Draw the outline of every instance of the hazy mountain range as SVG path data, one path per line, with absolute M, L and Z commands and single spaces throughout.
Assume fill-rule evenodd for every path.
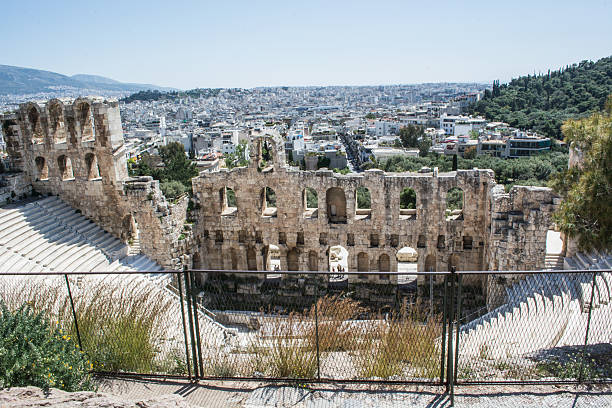
M 81 74 L 70 76 L 48 71 L 13 66 L 5 65 L 0 65 L 0 95 L 5 94 L 32 94 L 44 92 L 54 92 L 65 89 L 96 91 L 124 92 L 128 93 L 146 90 L 153 90 L 170 91 L 176 89 L 161 87 L 150 84 L 124 83 L 111 79 L 100 76 Z

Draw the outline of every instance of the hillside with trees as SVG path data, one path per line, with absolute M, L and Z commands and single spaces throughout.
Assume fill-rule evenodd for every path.
M 562 139 L 561 125 L 568 119 L 585 117 L 604 108 L 606 98 L 612 91 L 612 57 L 605 57 L 596 62 L 585 61 L 554 71 L 549 71 L 545 74 L 524 76 L 514 79 L 507 84 L 499 84 L 499 80 L 494 82 L 492 90 L 486 90 L 484 98 L 471 108 L 471 113 L 483 115 L 490 120 L 507 122 L 511 126 L 523 129 L 530 129 L 553 138 Z
M 572 167 L 551 178 L 550 186 L 562 196 L 563 200 L 555 216 L 555 222 L 562 231 L 572 237 L 576 237 L 581 248 L 588 251 L 593 248 L 612 250 L 612 168 L 610 164 L 612 160 L 612 95 L 610 95 L 604 110 L 585 118 L 565 122 L 562 128 L 563 134 L 567 143 L 572 145 L 579 152 L 581 159 L 580 164 Z

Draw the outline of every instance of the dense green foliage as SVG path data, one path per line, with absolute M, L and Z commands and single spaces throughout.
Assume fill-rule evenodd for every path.
M 226 189 L 226 194 L 227 206 L 230 207 L 237 207 L 237 203 L 235 193 L 233 189 L 229 188 Z
M 416 192 L 411 188 L 404 188 L 400 194 L 400 209 L 416 209 Z
M 315 190 L 311 188 L 306 188 L 306 202 L 307 208 L 318 208 L 318 199 L 317 194 Z
M 367 188 L 363 187 L 359 187 L 356 192 L 357 200 L 357 208 L 360 209 L 371 209 L 371 194 L 369 190 Z
M 185 191 L 185 187 L 180 181 L 172 180 L 170 181 L 165 181 L 160 183 L 160 187 L 164 196 L 168 199 L 174 199 L 180 197 Z
M 318 157 L 317 164 L 317 168 L 319 169 L 324 168 L 328 168 L 331 162 L 331 160 L 327 157 L 322 155 Z
M 603 108 L 607 95 L 612 92 L 612 56 L 594 62 L 584 61 L 557 71 L 551 71 L 542 75 L 529 75 L 513 79 L 510 83 L 500 85 L 496 80 L 492 91 L 486 91 L 483 99 L 473 106 L 472 113 L 484 115 L 487 119 L 507 122 L 511 126 L 523 129 L 531 129 L 550 137 L 561 139 L 561 125 L 565 120 L 587 115 Z
M 249 161 L 246 152 L 247 144 L 246 140 L 242 140 L 238 145 L 233 153 L 226 155 L 225 160 L 225 164 L 228 169 L 231 169 L 237 167 L 244 167 L 248 166 Z
M 404 148 L 413 148 L 418 147 L 420 140 L 425 136 L 424 130 L 422 126 L 412 125 L 410 124 L 401 128 L 399 132 L 399 137 L 401 144 Z
M 268 208 L 272 207 L 276 207 L 276 195 L 274 190 L 269 187 L 265 187 L 265 193 L 266 205 Z
M 46 389 L 52 387 L 68 391 L 89 390 L 94 388 L 89 371 L 92 367 L 86 356 L 79 349 L 72 339 L 60 329 L 51 327 L 50 323 L 39 313 L 32 312 L 29 307 L 24 306 L 13 312 L 3 304 L 0 313 L 0 388 L 9 387 L 34 386 Z
M 152 156 L 145 152 L 138 161 L 131 160 L 127 163 L 130 176 L 151 176 L 155 179 L 159 180 L 169 188 L 169 182 L 176 181 L 182 183 L 185 191 L 191 191 L 191 179 L 199 174 L 196 165 L 189 160 L 185 153 L 183 145 L 178 142 L 173 142 L 158 148 L 159 156 Z M 172 194 L 176 194 L 175 184 L 172 184 Z M 161 161 L 163 167 L 156 166 Z
M 568 154 L 559 152 L 550 152 L 531 157 L 512 159 L 505 159 L 482 155 L 472 159 L 458 158 L 458 169 L 468 169 L 477 168 L 494 170 L 496 181 L 509 187 L 514 184 L 527 185 L 545 185 L 547 180 L 553 175 L 563 171 L 567 168 Z M 452 171 L 452 156 L 430 154 L 425 157 L 408 157 L 398 156 L 392 157 L 380 163 L 375 163 L 376 167 L 388 172 L 418 171 L 421 167 L 438 167 L 441 172 Z
M 609 96 L 604 112 L 594 114 L 587 118 L 567 121 L 563 126 L 563 133 L 567 142 L 581 153 L 582 157 L 581 163 L 552 178 L 550 186 L 562 195 L 563 200 L 555 216 L 555 220 L 559 228 L 569 236 L 576 237 L 581 248 L 587 250 L 591 248 L 603 248 L 612 249 L 612 95 Z
M 463 209 L 463 192 L 460 188 L 454 187 L 448 191 L 446 199 L 446 208 L 449 210 Z

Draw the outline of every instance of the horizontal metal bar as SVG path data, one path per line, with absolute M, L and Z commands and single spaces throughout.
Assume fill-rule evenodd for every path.
M 439 386 L 444 385 L 438 380 L 433 381 L 419 380 L 408 380 L 404 381 L 400 380 L 380 380 L 358 379 L 304 378 L 263 377 L 255 377 L 237 376 L 233 377 L 221 376 L 202 376 L 196 380 L 209 381 L 244 381 L 267 382 L 315 383 L 377 384 L 415 385 L 432 385 Z M 149 374 L 130 372 L 101 372 L 95 371 L 91 374 L 102 377 L 120 378 L 141 379 L 151 378 L 156 379 L 175 379 L 190 380 L 187 376 L 159 374 Z
M 266 274 L 293 275 L 368 275 L 377 276 L 381 275 L 394 276 L 407 275 L 430 276 L 440 276 L 451 275 L 452 273 L 447 271 L 431 272 L 423 271 L 409 272 L 384 272 L 370 271 L 366 272 L 348 271 L 339 272 L 319 271 L 264 271 L 242 270 L 193 269 L 187 271 L 201 273 L 249 274 L 253 275 Z M 0 271 L 0 276 L 47 276 L 70 275 L 137 275 L 153 274 L 157 275 L 162 274 L 180 274 L 185 271 L 169 270 L 162 271 L 124 271 L 120 272 L 114 271 L 95 271 L 91 272 L 85 271 L 76 271 L 66 272 L 60 271 L 42 272 Z M 603 272 L 612 272 L 612 269 L 576 269 L 572 270 L 533 270 L 519 271 L 515 270 L 499 271 L 458 271 L 454 274 L 461 275 L 513 275 L 536 274 L 559 274 Z
M 381 380 L 359 379 L 335 379 L 323 377 L 320 380 L 315 378 L 291 378 L 269 377 L 248 377 L 238 376 L 234 377 L 220 376 L 204 376 L 197 380 L 210 381 L 244 381 L 267 382 L 293 382 L 308 383 L 369 384 L 423 385 L 429 385 L 440 386 L 445 385 L 438 380 L 433 381 L 419 380 Z M 495 385 L 560 385 L 589 384 L 612 384 L 612 379 L 592 379 L 583 381 L 580 383 L 576 380 L 518 380 L 480 381 L 457 381 L 455 385 L 462 386 Z M 164 379 L 189 380 L 187 376 L 167 374 L 150 374 L 130 372 L 117 372 L 93 371 L 92 374 L 102 377 L 138 379 Z
M 591 379 L 582 381 L 574 380 L 502 380 L 476 381 L 478 380 L 470 381 L 464 381 L 464 380 L 456 382 L 456 385 L 463 386 L 493 385 L 555 385 L 578 384 L 612 384 L 612 379 Z

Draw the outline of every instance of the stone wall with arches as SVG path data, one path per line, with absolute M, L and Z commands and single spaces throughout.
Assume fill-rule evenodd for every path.
M 137 229 L 141 237 L 141 247 L 145 253 L 167 268 L 181 267 L 183 254 L 178 248 L 185 246 L 185 240 L 177 241 L 183 230 L 188 199 L 184 198 L 175 204 L 168 203 L 159 189 L 159 183 L 149 178 L 132 180 L 128 175 L 126 156 L 118 102 L 96 98 L 77 98 L 76 100 L 62 99 L 53 99 L 45 103 L 30 102 L 22 104 L 16 112 L 0 116 L 10 161 L 10 168 L 38 193 L 45 195 L 56 195 L 109 232 L 126 242 L 134 238 Z
M 258 249 L 270 244 L 280 246 L 283 269 L 287 267 L 286 253 L 297 250 L 299 270 L 308 270 L 308 264 L 315 264 L 312 253 L 316 253 L 318 268 L 326 271 L 329 265 L 326 253 L 332 245 L 342 245 L 349 250 L 349 268 L 356 270 L 358 253 L 365 252 L 370 260 L 370 270 L 378 270 L 380 254 L 388 255 L 390 271 L 397 270 L 396 253 L 403 246 L 415 247 L 419 253 L 419 266 L 422 271 L 425 266 L 425 257 L 429 255 L 436 257 L 436 270 L 447 270 L 449 256 L 454 253 L 461 253 L 459 269 L 468 270 L 487 269 L 486 250 L 490 212 L 490 192 L 495 183 L 491 170 L 470 170 L 441 174 L 435 172 L 423 174 L 410 173 L 386 174 L 379 170 L 371 170 L 360 174 L 340 175 L 327 170 L 301 171 L 287 167 L 274 157 L 263 169 L 254 154 L 249 166 L 215 173 L 203 173 L 192 181 L 195 201 L 198 206 L 196 236 L 200 242 L 201 259 L 208 269 L 231 269 L 226 257 L 219 255 L 233 248 L 240 254 L 238 261 L 239 269 L 246 269 L 246 253 L 249 246 Z M 446 192 L 454 187 L 462 188 L 465 196 L 461 217 L 446 219 Z M 271 216 L 262 211 L 262 192 L 267 187 L 274 189 L 276 202 L 275 215 Z M 416 194 L 416 208 L 409 212 L 400 208 L 400 195 L 405 188 L 412 188 Z M 357 208 L 356 191 L 362 187 L 367 188 L 371 198 L 371 208 L 365 211 Z M 225 189 L 231 189 L 235 195 L 235 207 L 229 214 L 218 194 Z M 316 208 L 309 208 L 306 197 L 306 189 L 312 189 L 316 196 Z M 256 139 L 252 151 L 257 152 L 262 142 Z M 469 237 L 473 245 L 464 248 L 464 237 Z M 444 237 L 442 247 L 438 244 L 440 235 Z

